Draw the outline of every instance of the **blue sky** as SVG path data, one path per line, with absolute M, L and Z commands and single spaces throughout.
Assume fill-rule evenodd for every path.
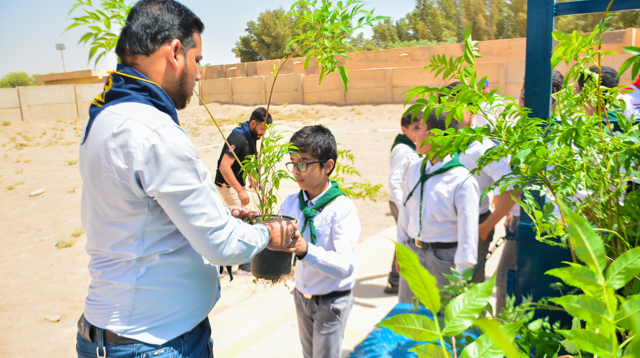
M 87 64 L 89 47 L 76 45 L 84 32 L 80 27 L 63 34 L 70 22 L 67 18 L 68 11 L 75 0 L 0 0 L 0 31 L 3 51 L 0 57 L 0 78 L 8 72 L 25 71 L 31 74 L 37 73 L 62 72 L 62 63 L 60 51 L 55 50 L 55 43 L 63 43 L 67 46 L 64 55 L 66 71 L 75 71 L 93 68 L 93 64 Z M 203 37 L 203 47 L 204 63 L 219 64 L 234 63 L 239 61 L 231 51 L 236 41 L 244 32 L 247 22 L 255 19 L 264 10 L 277 8 L 281 6 L 288 10 L 294 0 L 233 0 L 229 1 L 207 0 L 181 0 L 184 4 L 191 8 L 203 21 L 206 27 Z M 376 14 L 389 16 L 395 19 L 402 17 L 414 8 L 414 0 L 369 0 L 366 9 L 376 8 Z M 97 68 L 114 68 L 116 63 L 115 54 L 97 64 Z M 370 36 L 372 31 L 366 31 L 365 35 Z

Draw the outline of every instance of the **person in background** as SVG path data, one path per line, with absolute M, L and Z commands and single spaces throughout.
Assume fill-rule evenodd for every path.
M 419 122 L 423 120 L 423 114 L 421 112 L 413 118 L 411 113 L 405 114 L 401 120 L 401 134 L 397 135 L 391 148 L 390 161 L 391 172 L 389 178 L 389 187 L 391 192 L 389 200 L 390 211 L 397 223 L 399 208 L 403 203 L 406 196 L 402 189 L 403 180 L 407 169 L 410 164 L 419 159 L 419 155 L 416 151 L 415 136 L 416 131 L 419 127 Z M 394 256 L 391 266 L 391 270 L 388 277 L 388 283 L 383 292 L 390 294 L 398 294 L 399 274 L 396 268 L 396 255 L 394 250 Z
M 281 214 L 291 216 L 303 224 L 302 231 L 303 239 L 296 242 L 295 247 L 290 249 L 296 256 L 294 300 L 297 314 L 299 334 L 305 358 L 340 358 L 342 353 L 342 342 L 347 320 L 354 302 L 353 289 L 356 283 L 355 263 L 356 259 L 356 249 L 361 228 L 355 204 L 343 194 L 336 182 L 330 181 L 329 177 L 335 168 L 337 157 L 337 145 L 334 137 L 328 128 L 319 125 L 303 127 L 291 137 L 291 143 L 298 149 L 290 155 L 292 161 L 285 165 L 292 173 L 300 188 L 300 192 L 287 197 L 281 207 Z
M 622 94 L 622 98 L 626 105 L 624 113 L 625 116 L 630 119 L 640 119 L 640 76 L 639 74 L 634 83 L 630 85 L 627 89 L 632 91 L 628 93 Z
M 465 269 L 472 269 L 477 262 L 479 194 L 477 181 L 458 159 L 458 154 L 441 158 L 437 157 L 430 161 L 426 159 L 412 163 L 407 170 L 402 191 L 408 195 L 400 209 L 397 229 L 398 241 L 416 253 L 422 266 L 426 268 L 436 279 L 439 287 L 447 286 L 450 281 L 442 274 L 451 274 L 452 267 L 461 274 Z M 437 117 L 434 110 L 428 116 L 426 121 L 420 121 L 420 127 L 416 134 L 416 142 L 419 143 L 418 153 L 427 154 L 432 148 L 433 143 L 424 141 L 435 134 L 429 130 L 438 129 L 444 132 L 449 128 L 460 129 L 460 123 L 455 118 L 446 126 L 446 112 Z M 403 303 L 412 303 L 414 295 L 406 280 L 401 275 L 399 289 L 399 301 Z M 464 113 L 465 120 L 470 120 L 469 113 Z M 402 275 L 402 264 L 399 271 Z
M 485 196 L 480 204 L 479 213 L 479 226 L 478 230 L 479 234 L 478 249 L 478 266 L 471 282 L 484 282 L 485 278 L 485 264 L 484 260 L 487 254 L 493 238 L 496 226 L 500 220 L 507 215 L 514 202 L 511 198 L 514 190 L 507 190 L 501 196 L 499 193 L 494 197 L 495 207 L 492 213 L 490 206 L 489 196 Z M 482 168 L 480 172 L 472 175 L 477 181 L 480 193 L 494 184 L 504 176 L 512 173 L 507 160 L 508 159 L 504 158 L 500 160 L 490 163 Z M 464 153 L 459 153 L 459 160 L 470 172 L 478 167 L 477 162 L 487 151 L 496 146 L 494 142 L 489 139 L 485 139 L 481 142 L 475 141 L 470 144 Z M 461 124 L 461 128 L 473 126 L 473 114 L 469 113 L 465 113 L 464 121 Z M 458 82 L 454 82 L 446 87 L 451 91 L 462 83 Z M 451 100 L 456 96 L 453 93 Z
M 91 279 L 83 313 L 78 322 L 76 351 L 79 358 L 170 357 L 213 358 L 211 331 L 208 315 L 220 297 L 218 266 L 247 262 L 266 247 L 281 251 L 296 243 L 299 236 L 296 224 L 279 220 L 253 226 L 241 221 L 253 215 L 244 207 L 223 207 L 209 170 L 199 158 L 197 151 L 179 122 L 177 110 L 185 108 L 200 77 L 197 64 L 201 61 L 203 23 L 190 9 L 173 0 L 140 0 L 133 5 L 118 39 L 116 50 L 120 63 L 107 80 L 103 92 L 93 100 L 81 142 L 79 163 L 82 180 L 82 222 L 87 238 L 86 251 L 90 257 L 88 266 Z
M 231 146 L 231 148 L 225 143 L 220 155 L 217 166 L 217 171 L 215 179 L 215 183 L 221 196 L 225 202 L 227 206 L 247 206 L 250 202 L 250 195 L 245 188 L 245 181 L 241 165 L 235 157 L 236 155 L 241 162 L 245 160 L 248 155 L 257 155 L 257 142 L 265 133 L 268 125 L 272 124 L 272 118 L 270 114 L 267 116 L 266 108 L 260 107 L 253 111 L 249 120 L 238 125 L 228 136 L 227 141 Z M 247 274 L 251 272 L 251 262 L 239 265 L 237 274 Z M 254 179 L 248 176 L 250 189 L 254 187 Z

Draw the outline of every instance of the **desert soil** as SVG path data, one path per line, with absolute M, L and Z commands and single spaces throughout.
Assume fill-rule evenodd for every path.
M 82 312 L 90 280 L 87 268 L 88 258 L 84 250 L 86 242 L 81 223 L 81 202 L 82 182 L 77 165 L 80 137 L 85 117 L 53 121 L 15 122 L 0 127 L 0 212 L 2 216 L 0 228 L 0 275 L 2 282 L 0 297 L 0 357 L 29 357 L 44 354 L 50 357 L 73 357 L 75 352 L 76 323 Z M 389 212 L 387 199 L 389 164 L 388 158 L 390 147 L 399 130 L 399 120 L 404 109 L 401 105 L 357 106 L 350 107 L 286 105 L 273 107 L 274 117 L 282 129 L 293 131 L 305 125 L 322 124 L 330 128 L 336 137 L 340 149 L 350 149 L 356 157 L 355 166 L 364 178 L 375 184 L 384 184 L 384 189 L 377 202 L 355 200 L 362 226 L 360 241 L 381 232 L 395 224 Z M 222 139 L 203 106 L 186 109 L 179 114 L 182 126 L 187 130 L 203 161 L 211 171 L 215 172 Z M 254 107 L 214 104 L 209 107 L 222 124 L 227 135 L 237 123 L 247 120 Z M 298 190 L 292 181 L 282 188 L 281 197 L 294 193 Z M 42 195 L 29 197 L 29 193 L 40 189 L 46 190 Z M 225 301 L 223 286 L 223 296 L 218 306 L 233 304 Z M 210 317 L 215 325 L 215 310 Z M 379 262 L 385 267 L 389 262 Z

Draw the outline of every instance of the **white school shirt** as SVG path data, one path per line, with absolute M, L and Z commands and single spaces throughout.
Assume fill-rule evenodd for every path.
M 483 168 L 480 173 L 473 175 L 477 182 L 480 195 L 482 195 L 483 191 L 492 185 L 504 176 L 512 172 L 505 157 L 490 163 Z M 491 148 L 497 145 L 489 139 L 485 139 L 481 142 L 476 141 L 470 144 L 464 153 L 459 154 L 459 161 L 470 171 L 476 169 L 478 160 Z M 490 208 L 489 197 L 486 195 L 480 204 L 479 214 L 485 214 Z
M 628 87 L 634 91 L 629 93 L 623 94 L 622 93 L 621 98 L 626 104 L 626 108 L 624 112 L 625 117 L 632 119 L 635 115 L 635 119 L 640 119 L 640 89 L 637 85 L 633 84 Z M 640 79 L 638 82 L 640 83 Z
M 479 191 L 477 182 L 465 167 L 458 167 L 428 179 L 424 185 L 424 197 L 422 218 L 419 217 L 420 203 L 420 184 L 406 204 L 400 206 L 397 229 L 398 241 L 405 244 L 413 238 L 425 242 L 459 243 L 454 257 L 455 269 L 460 273 L 469 268 L 473 268 L 477 261 L 479 205 Z M 407 172 L 402 189 L 409 193 L 419 183 L 422 160 L 411 164 Z M 426 168 L 426 173 L 432 173 L 452 159 L 448 155 L 444 160 L 434 165 L 428 162 Z M 420 232 L 420 220 L 422 220 L 422 232 Z
M 263 225 L 250 226 L 233 217 L 221 202 L 210 172 L 201 161 L 186 132 L 166 114 L 151 106 L 137 103 L 122 103 L 105 108 L 95 119 L 90 132 L 80 150 L 79 168 L 83 180 L 81 218 L 87 237 L 86 252 L 90 255 L 89 266 L 91 281 L 85 303 L 84 315 L 89 323 L 122 336 L 151 344 L 160 345 L 191 330 L 206 318 L 220 296 L 218 265 L 244 264 L 267 246 L 269 239 L 268 229 Z
M 392 149 L 390 157 L 390 164 L 391 170 L 389 180 L 390 195 L 389 200 L 394 203 L 399 207 L 404 203 L 407 193 L 403 192 L 402 185 L 407 169 L 411 163 L 420 159 L 419 154 L 412 148 L 404 144 L 398 144 Z
M 317 241 L 315 245 L 311 244 L 310 226 L 306 228 L 303 237 L 308 243 L 308 253 L 302 260 L 298 260 L 294 272 L 295 286 L 301 293 L 311 295 L 324 295 L 334 291 L 342 291 L 354 289 L 356 282 L 355 262 L 356 258 L 356 248 L 360 234 L 361 227 L 356 208 L 352 201 L 345 196 L 340 196 L 315 216 L 314 221 Z M 304 223 L 304 217 L 299 205 L 298 193 L 287 197 L 281 207 L 280 214 L 295 217 L 298 221 L 298 226 L 301 230 Z M 304 198 L 310 208 L 327 192 L 328 188 L 314 200 L 309 200 L 304 192 Z

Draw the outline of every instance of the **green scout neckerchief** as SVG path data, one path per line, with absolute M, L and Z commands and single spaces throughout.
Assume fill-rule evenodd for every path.
M 395 139 L 391 149 L 392 151 L 395 146 L 402 144 L 406 145 L 410 147 L 414 150 L 416 150 L 416 144 L 403 134 L 398 134 Z
M 308 224 L 310 228 L 311 243 L 315 245 L 317 241 L 314 219 L 317 213 L 329 205 L 339 197 L 345 195 L 339 187 L 338 183 L 334 181 L 330 181 L 331 187 L 327 190 L 313 206 L 312 208 L 309 208 L 306 201 L 305 202 L 303 191 L 300 191 L 298 196 L 300 209 L 304 215 L 305 220 L 301 232 L 301 236 L 303 235 Z
M 424 192 L 424 185 L 427 180 L 432 177 L 441 174 L 457 167 L 464 167 L 464 165 L 459 162 L 459 157 L 457 153 L 454 153 L 451 160 L 446 163 L 440 168 L 432 173 L 426 174 L 426 168 L 427 158 L 423 159 L 421 166 L 421 175 L 418 183 L 416 184 L 407 197 L 404 203 L 405 207 L 408 201 L 412 196 L 419 184 L 420 186 L 420 199 L 419 214 L 420 230 L 417 236 L 420 236 L 422 229 L 423 198 Z

